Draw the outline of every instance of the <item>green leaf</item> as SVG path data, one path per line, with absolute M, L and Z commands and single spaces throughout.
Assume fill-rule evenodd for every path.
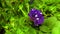
M 52 30 L 52 34 L 60 34 L 60 21 L 56 21 L 56 23 L 53 29 Z

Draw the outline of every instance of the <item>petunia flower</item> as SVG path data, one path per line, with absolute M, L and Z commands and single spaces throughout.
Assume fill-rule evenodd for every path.
M 44 18 L 41 11 L 40 11 L 36 9 L 31 9 L 28 15 L 29 15 L 30 19 L 33 21 L 35 26 L 37 26 L 43 23 L 44 22 Z

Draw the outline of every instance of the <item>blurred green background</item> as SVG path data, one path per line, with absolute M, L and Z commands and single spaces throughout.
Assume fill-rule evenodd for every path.
M 0 34 L 60 34 L 60 0 L 0 0 Z M 28 14 L 30 10 L 31 9 L 34 8 L 42 11 L 42 12 L 44 16 L 44 22 L 41 26 L 37 27 L 35 27 L 34 28 L 33 23 L 34 22 L 30 21 Z

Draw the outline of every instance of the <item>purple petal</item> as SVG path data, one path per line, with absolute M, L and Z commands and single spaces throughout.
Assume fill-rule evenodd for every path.
M 34 20 L 34 24 L 37 25 L 42 24 L 44 22 L 44 18 L 42 17 L 38 19 L 37 18 Z
M 43 13 L 36 9 L 31 9 L 29 14 L 28 14 L 30 18 L 34 21 L 34 24 L 37 25 L 42 24 L 44 22 L 44 18 L 42 14 Z

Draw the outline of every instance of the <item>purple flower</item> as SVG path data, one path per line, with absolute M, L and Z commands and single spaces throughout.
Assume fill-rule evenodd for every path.
M 35 26 L 36 26 L 43 23 L 44 21 L 44 16 L 43 18 L 42 12 L 38 11 L 40 10 L 35 9 L 31 9 L 29 14 L 28 14 L 31 20 L 33 20 Z

